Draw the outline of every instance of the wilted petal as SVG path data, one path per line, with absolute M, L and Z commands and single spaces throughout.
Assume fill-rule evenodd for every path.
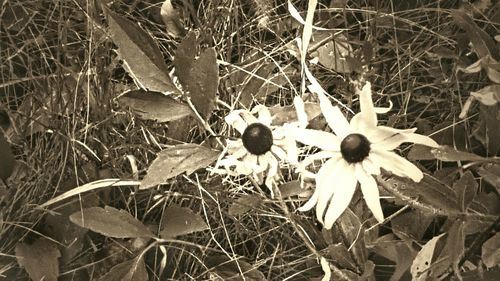
M 371 175 L 368 175 L 360 165 L 356 165 L 356 178 L 359 180 L 362 192 L 366 203 L 369 208 L 378 222 L 382 222 L 384 219 L 384 217 L 380 201 L 379 189 L 375 180 Z
M 357 181 L 354 171 L 354 166 L 350 165 L 343 161 L 340 161 L 341 165 L 339 165 L 333 175 L 333 179 L 329 183 L 333 189 L 335 189 L 333 196 L 331 200 L 327 211 L 325 215 L 325 223 L 324 225 L 326 229 L 330 229 L 336 221 L 349 205 L 354 193 L 356 189 Z M 321 199 L 321 197 L 318 201 L 318 205 Z
M 359 95 L 360 105 L 360 110 L 363 115 L 363 119 L 367 122 L 367 126 L 372 126 L 372 127 L 377 125 L 377 117 L 374 108 L 372 97 L 371 83 L 370 82 L 366 82 L 366 83 L 361 90 L 356 89 L 357 94 Z
M 321 150 L 334 151 L 340 151 L 340 144 L 341 142 L 339 138 L 333 134 L 327 132 L 316 130 L 310 129 L 306 129 L 294 128 L 296 129 L 291 129 L 292 135 L 295 140 L 302 143 L 310 146 L 314 146 L 323 149 Z
M 326 207 L 335 190 L 341 186 L 333 183 L 335 178 L 336 180 L 337 174 L 335 174 L 341 172 L 345 172 L 338 169 L 338 167 L 344 168 L 343 161 L 335 161 L 331 159 L 326 161 L 320 169 L 316 177 L 316 187 L 320 192 L 317 202 L 316 207 L 316 215 L 318 220 L 322 223 L 324 222 L 323 218 Z
M 225 117 L 225 121 L 231 126 L 235 128 L 242 135 L 247 126 L 247 122 L 244 121 L 240 114 L 241 111 L 240 110 L 236 110 L 234 111 L 233 111 Z
M 271 113 L 267 107 L 263 105 L 257 105 L 252 109 L 252 113 L 257 113 L 258 115 L 258 121 L 263 124 L 267 126 L 270 126 L 272 121 Z
M 369 157 L 374 163 L 379 163 L 381 167 L 399 176 L 404 177 L 410 177 L 413 181 L 418 182 L 423 178 L 423 174 L 421 170 L 413 164 L 407 160 L 390 151 L 379 150 L 375 150 L 370 153 Z

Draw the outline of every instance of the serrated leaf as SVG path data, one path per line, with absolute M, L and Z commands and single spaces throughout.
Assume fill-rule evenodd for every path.
M 262 272 L 261 272 L 254 266 L 242 260 L 231 260 L 227 257 L 222 255 L 211 255 L 206 258 L 205 262 L 210 271 L 216 275 L 223 280 L 228 280 L 241 281 L 245 280 L 252 281 L 263 281 L 267 280 Z M 244 278 L 241 274 L 241 271 L 244 275 Z
M 214 48 L 208 48 L 202 51 L 196 60 L 197 50 L 196 51 L 197 44 L 196 35 L 194 31 L 190 31 L 179 45 L 174 59 L 175 71 L 183 87 L 189 94 L 195 108 L 206 121 L 208 119 L 215 105 L 215 98 L 217 90 L 219 77 L 218 76 L 218 67 L 216 57 L 216 53 Z
M 232 216 L 237 216 L 242 215 L 254 209 L 259 207 L 262 202 L 262 197 L 257 194 L 244 194 L 234 202 L 233 202 L 229 208 L 228 213 Z
M 482 103 L 487 106 L 491 106 L 496 105 L 499 101 L 500 103 L 500 85 L 494 84 L 495 85 L 490 85 L 483 88 L 475 92 L 471 92 L 471 96 L 472 96 Z
M 70 220 L 74 223 L 84 228 L 86 228 L 99 233 L 108 237 L 121 238 L 155 237 L 154 236 L 151 231 L 141 222 L 124 210 L 119 210 L 109 206 L 105 206 L 105 208 L 97 207 L 86 208 L 81 211 L 76 212 L 70 215 Z
M 498 56 L 498 52 L 495 43 L 490 35 L 477 26 L 475 22 L 464 11 L 458 10 L 452 10 L 451 14 L 456 24 L 466 31 L 466 33 L 474 47 L 474 49 L 480 58 L 485 57 L 489 55 Z
M 484 264 L 489 268 L 497 266 L 500 264 L 500 234 L 498 231 L 494 236 L 489 239 L 482 245 L 481 258 Z
M 189 175 L 198 169 L 203 168 L 207 166 L 216 160 L 220 153 L 219 151 L 213 150 L 197 144 L 181 144 L 162 150 L 151 164 L 145 177 L 141 182 L 140 189 L 146 189 L 163 183 L 167 180 L 185 172 Z
M 188 105 L 177 101 L 171 97 L 157 92 L 150 92 L 143 90 L 134 90 L 125 93 L 118 98 L 119 103 L 132 109 L 134 113 L 145 119 L 151 120 L 155 120 L 159 122 L 166 122 L 180 119 L 193 113 Z
M 173 7 L 171 0 L 165 0 L 161 7 L 160 14 L 164 23 L 166 27 L 167 33 L 174 37 L 178 37 L 183 36 L 185 32 L 183 24 L 180 18 L 179 12 Z
M 462 211 L 466 211 L 469 206 L 472 202 L 477 192 L 478 188 L 478 184 L 473 175 L 470 171 L 468 171 L 462 175 L 460 179 L 453 184 L 453 189 L 457 192 L 458 198 L 458 203 L 461 205 Z
M 431 151 L 435 158 L 436 159 L 443 161 L 448 161 L 452 162 L 459 161 L 481 161 L 486 159 L 482 157 L 472 153 L 457 150 L 449 146 L 443 145 L 437 148 L 432 148 Z
M 444 232 L 443 234 L 436 236 L 426 243 L 418 253 L 415 258 L 411 266 L 410 271 L 412 275 L 414 281 L 426 281 L 429 273 L 428 269 L 432 266 L 432 261 L 437 242 L 446 234 Z
M 55 244 L 51 241 L 44 238 L 39 238 L 32 244 L 18 243 L 15 249 L 16 257 L 19 265 L 24 267 L 32 280 L 57 281 L 59 274 L 59 265 L 58 258 L 60 257 L 60 253 Z
M 179 91 L 170 78 L 168 69 L 160 50 L 153 38 L 137 25 L 124 17 L 113 12 L 103 5 L 103 8 L 108 17 L 109 28 L 113 41 L 117 46 L 122 59 L 126 61 L 128 68 L 131 72 L 131 76 L 141 85 L 145 88 L 152 91 L 167 93 L 179 93 Z
M 163 214 L 160 234 L 162 238 L 166 239 L 170 238 L 174 238 L 178 236 L 206 230 L 208 226 L 201 216 L 198 214 L 194 213 L 191 209 L 174 205 L 171 205 L 166 208 Z
M 6 140 L 2 132 L 0 132 L 0 179 L 4 180 L 5 181 L 12 173 L 14 169 L 15 159 L 10 146 L 8 142 Z
M 408 179 L 392 177 L 384 181 L 388 184 L 384 185 L 387 190 L 398 198 L 416 207 L 420 207 L 424 211 L 435 213 L 446 214 L 451 216 L 462 214 L 460 206 L 457 201 L 457 196 L 454 190 L 449 186 L 432 177 L 424 176 L 424 178 L 418 183 Z
M 99 280 L 100 281 L 148 281 L 148 275 L 143 257 L 141 255 L 131 260 L 126 261 L 112 267 L 109 272 L 102 276 Z
M 290 123 L 298 121 L 296 109 L 292 106 L 273 106 L 268 108 L 271 114 L 273 119 L 271 124 L 278 126 L 282 125 L 285 123 Z M 321 115 L 321 111 L 320 107 L 318 103 L 312 103 L 308 102 L 304 104 L 306 113 L 309 121 Z

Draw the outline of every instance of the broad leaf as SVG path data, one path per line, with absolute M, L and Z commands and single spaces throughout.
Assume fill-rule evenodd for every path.
M 231 216 L 237 216 L 242 215 L 252 210 L 257 208 L 261 205 L 262 201 L 262 197 L 257 194 L 245 194 L 232 203 L 228 211 Z
M 231 260 L 227 257 L 222 255 L 211 255 L 206 258 L 205 262 L 207 267 L 209 267 L 209 271 L 217 276 L 222 279 L 215 279 L 218 280 L 228 280 L 241 281 L 245 280 L 252 281 L 263 281 L 267 280 L 262 272 L 261 272 L 254 266 L 242 260 Z M 240 274 L 243 273 L 244 277 Z
M 410 267 L 416 255 L 416 251 L 406 242 L 398 240 L 393 234 L 388 234 L 381 237 L 376 241 L 373 250 L 374 252 L 383 257 L 394 262 L 396 265 L 394 272 L 389 281 L 396 281 L 401 280 L 401 278 Z
M 277 126 L 282 125 L 285 123 L 290 123 L 298 121 L 296 109 L 292 106 L 272 106 L 274 107 L 269 107 L 269 109 L 273 118 L 272 124 Z M 321 110 L 318 103 L 311 103 L 307 102 L 309 103 L 304 103 L 306 113 L 309 121 L 321 115 Z
M 183 24 L 180 18 L 179 12 L 173 7 L 171 0 L 165 0 L 162 5 L 160 13 L 163 21 L 166 27 L 167 32 L 173 37 L 177 37 L 184 36 L 185 32 Z
M 145 177 L 141 182 L 140 189 L 146 189 L 163 183 L 167 180 L 185 172 L 189 175 L 198 169 L 203 168 L 207 166 L 216 160 L 220 153 L 219 151 L 213 150 L 197 144 L 181 144 L 163 150 L 159 153 L 157 158 L 152 162 Z
M 119 210 L 109 206 L 105 206 L 105 208 L 95 207 L 87 208 L 74 213 L 70 216 L 70 220 L 74 223 L 80 226 L 102 234 L 108 237 L 121 238 L 155 237 L 154 236 L 151 231 L 141 222 L 124 210 Z
M 418 253 L 411 266 L 410 270 L 414 281 L 426 281 L 429 273 L 428 269 L 432 266 L 432 262 L 437 242 L 443 237 L 445 233 L 436 236 L 426 243 Z
M 352 256 L 349 252 L 346 246 L 342 243 L 337 243 L 333 244 L 330 244 L 327 249 L 330 256 L 333 261 L 341 267 L 341 268 L 346 269 L 353 271 L 357 271 L 357 267 L 358 267 Z
M 500 264 L 500 232 L 497 232 L 494 236 L 489 239 L 482 245 L 481 258 L 484 264 L 489 268 L 497 266 Z
M 15 250 L 17 260 L 20 266 L 23 266 L 28 273 L 31 279 L 34 280 L 57 281 L 59 274 L 59 265 L 58 258 L 60 257 L 60 253 L 55 244 L 51 241 L 44 238 L 39 238 L 32 245 L 21 243 L 17 243 Z
M 15 159 L 10 146 L 8 142 L 6 140 L 2 132 L 0 132 L 0 179 L 2 180 L 6 180 L 12 173 L 14 169 Z
M 464 252 L 464 246 L 465 240 L 464 231 L 464 222 L 461 220 L 455 220 L 447 232 L 447 234 L 444 246 L 438 256 L 429 273 L 430 276 L 437 278 L 448 271 L 451 267 L 453 270 L 458 271 L 458 265 L 462 256 Z
M 111 270 L 100 278 L 99 281 L 148 281 L 148 274 L 146 269 L 144 260 L 142 256 L 138 256 L 131 260 L 126 261 L 112 267 Z
M 464 11 L 458 10 L 454 10 L 451 14 L 455 22 L 463 29 L 464 29 L 471 42 L 474 47 L 475 52 L 477 53 L 480 58 L 490 55 L 497 56 L 499 54 L 495 43 L 489 34 L 478 27 L 474 21 Z M 493 58 L 498 59 L 498 56 Z
M 317 58 L 319 63 L 327 68 L 335 71 L 341 73 L 349 73 L 353 71 L 356 67 L 350 62 L 354 59 L 351 57 L 353 52 L 352 48 L 347 39 L 344 35 L 340 35 L 330 40 L 322 45 L 310 54 L 314 57 Z
M 191 209 L 174 205 L 171 205 L 165 209 L 163 214 L 160 233 L 161 237 L 166 239 L 170 238 L 174 238 L 180 235 L 183 235 L 201 231 L 208 229 L 208 226 L 200 215 L 193 212 Z
M 196 109 L 205 120 L 208 119 L 214 107 L 219 78 L 218 75 L 218 69 L 215 48 L 208 48 L 202 51 L 196 59 L 197 52 L 196 50 L 197 44 L 195 31 L 191 31 L 184 39 L 178 47 L 174 61 L 175 71 L 185 91 L 187 91 Z
M 457 196 L 454 190 L 449 186 L 430 176 L 425 176 L 420 182 L 416 183 L 409 179 L 407 179 L 392 177 L 386 180 L 381 180 L 387 182 L 382 186 L 398 198 L 411 205 L 431 213 L 437 213 L 443 215 L 456 215 L 461 214 L 461 207 L 457 201 Z
M 488 164 L 481 166 L 477 171 L 484 181 L 488 182 L 490 184 L 497 189 L 497 192 L 500 193 L 500 164 Z
M 392 232 L 401 239 L 406 241 L 409 238 L 415 241 L 421 241 L 423 237 L 431 222 L 434 220 L 435 216 L 417 209 L 412 209 L 395 217 L 391 220 Z M 407 222 L 412 221 L 412 224 Z
M 193 113 L 188 105 L 177 101 L 171 97 L 157 92 L 150 92 L 142 90 L 134 90 L 125 93 L 118 98 L 118 100 L 122 105 L 130 107 L 134 112 L 142 118 L 150 120 L 155 120 L 159 122 L 165 122 L 180 119 Z
M 458 161 L 478 161 L 485 160 L 484 158 L 475 154 L 467 152 L 457 150 L 449 146 L 444 146 L 444 145 L 437 148 L 432 148 L 431 151 L 435 158 L 436 159 L 443 161 L 449 161 L 453 162 Z
M 336 225 L 339 232 L 339 236 L 344 238 L 344 243 L 350 245 L 352 256 L 354 260 L 357 264 L 359 268 L 363 268 L 363 267 L 367 261 L 367 248 L 366 250 L 364 235 L 359 235 L 359 233 L 364 233 L 364 227 L 361 222 L 358 216 L 348 207 L 339 218 L 335 225 Z
M 478 184 L 475 179 L 473 175 L 470 171 L 466 171 L 458 181 L 454 183 L 453 188 L 456 192 L 458 197 L 458 203 L 460 204 L 462 211 L 466 211 L 469 206 L 472 202 L 477 192 L 478 188 Z
M 479 108 L 480 118 L 478 129 L 474 131 L 473 135 L 481 142 L 486 149 L 489 155 L 494 156 L 499 152 L 500 146 L 500 141 L 498 141 L 500 138 L 500 126 L 498 126 L 500 119 L 499 111 L 500 105 L 490 106 L 486 106 L 481 104 Z
M 131 75 L 140 85 L 148 90 L 167 93 L 179 93 L 179 91 L 170 78 L 168 69 L 160 50 L 151 36 L 134 23 L 122 16 L 115 13 L 103 6 L 104 10 L 108 17 L 109 28 L 113 41 L 117 46 L 122 59 L 126 62 Z

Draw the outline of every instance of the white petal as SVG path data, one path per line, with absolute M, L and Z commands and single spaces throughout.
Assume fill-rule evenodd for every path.
M 366 136 L 371 143 L 378 143 L 384 140 L 386 140 L 395 135 L 400 134 L 408 134 L 416 132 L 416 128 L 406 129 L 398 129 L 386 126 L 377 126 L 375 127 L 370 127 L 372 128 L 365 127 L 365 129 L 362 133 Z
M 274 183 L 275 185 L 275 177 L 277 176 L 278 172 L 278 162 L 274 157 L 270 157 L 269 161 L 270 165 L 265 182 L 265 184 L 269 189 L 271 193 L 271 197 L 274 198 L 273 185 Z
M 235 158 L 238 159 L 240 159 L 244 157 L 248 152 L 245 147 L 241 146 L 240 147 L 229 150 L 230 155 Z
M 301 96 L 295 96 L 294 99 L 293 103 L 296 110 L 298 120 L 298 124 L 300 128 L 304 128 L 307 126 L 308 122 L 308 118 L 307 114 L 305 110 L 305 106 L 304 101 L 299 97 Z
M 335 170 L 333 181 L 329 183 L 334 186 L 335 191 L 331 200 L 327 211 L 325 217 L 325 223 L 324 225 L 326 229 L 330 229 L 336 221 L 349 205 L 354 193 L 356 189 L 357 181 L 354 171 L 354 166 L 350 165 L 343 161 L 339 162 L 343 164 Z
M 257 165 L 260 166 L 262 171 L 263 171 L 267 170 L 270 164 L 270 158 L 274 158 L 275 157 L 271 156 L 268 155 L 269 151 L 267 154 L 261 155 L 257 157 L 258 161 Z
M 280 147 L 276 145 L 272 145 L 271 148 L 271 152 L 275 154 L 280 160 L 286 160 L 288 159 L 288 155 L 286 151 Z
M 338 171 L 337 167 L 344 167 L 343 162 L 345 161 L 335 161 L 335 159 L 331 159 L 325 162 L 318 172 L 316 179 L 316 189 L 319 189 L 320 193 L 317 201 L 316 208 L 316 215 L 318 220 L 323 223 L 324 214 L 326 207 L 336 188 L 341 186 L 333 183 L 337 175 L 333 173 Z
M 305 204 L 297 209 L 298 211 L 303 212 L 311 210 L 316 204 L 318 199 L 321 192 L 321 190 L 317 187 L 316 187 L 313 194 Z
M 371 144 L 376 148 L 386 150 L 392 150 L 396 148 L 403 143 L 408 142 L 413 143 L 420 144 L 432 147 L 438 147 L 439 145 L 432 139 L 430 137 L 414 133 L 401 133 L 392 136 L 377 143 Z
M 258 121 L 263 124 L 267 126 L 270 126 L 272 121 L 271 113 L 267 107 L 263 105 L 257 105 L 252 109 L 252 113 L 258 113 Z
M 404 158 L 390 151 L 378 150 L 374 150 L 370 152 L 369 159 L 378 164 L 383 168 L 399 176 L 404 177 L 410 177 L 413 181 L 418 182 L 423 178 L 423 174 L 421 170 L 413 164 Z
M 382 222 L 384 219 L 384 217 L 380 201 L 379 189 L 375 180 L 371 175 L 367 175 L 362 166 L 356 164 L 356 176 L 360 183 L 361 189 L 366 203 L 369 208 L 378 222 Z
M 241 110 L 240 113 L 240 115 L 247 124 L 249 124 L 258 123 L 259 121 L 252 113 L 246 110 Z
M 332 161 L 337 161 L 341 159 L 341 154 L 337 152 L 325 151 L 321 151 L 314 154 L 307 156 L 304 160 L 300 162 L 297 168 L 298 171 L 301 172 L 305 171 L 307 166 L 311 165 L 314 161 L 323 159 L 328 158 L 336 158 Z
M 381 173 L 380 168 L 380 166 L 376 164 L 371 160 L 368 157 L 361 162 L 362 168 L 370 175 L 378 175 Z
M 322 281 L 330 281 L 331 279 L 331 270 L 328 261 L 323 257 L 322 256 L 320 261 L 322 269 L 323 270 L 325 274 L 321 280 Z
M 326 96 L 321 93 L 317 93 L 320 101 L 320 107 L 323 114 L 329 126 L 338 137 L 342 139 L 350 133 L 350 129 L 348 121 L 337 106 L 333 106 Z
M 352 133 L 359 133 L 367 136 L 366 132 L 368 132 L 374 128 L 376 127 L 370 125 L 367 121 L 365 117 L 367 115 L 360 112 L 356 114 L 355 114 L 352 119 L 351 118 L 350 124 L 352 131 Z
M 357 94 L 359 95 L 360 103 L 360 110 L 363 115 L 363 119 L 364 119 L 368 126 L 376 126 L 377 124 L 377 117 L 374 108 L 372 97 L 371 83 L 370 82 L 366 82 L 366 83 L 361 90 L 356 89 Z
M 247 122 L 244 121 L 240 115 L 241 110 L 237 110 L 233 111 L 225 117 L 225 121 L 231 126 L 235 128 L 239 133 L 243 134 L 243 133 L 247 126 Z
M 293 138 L 298 141 L 302 143 L 310 146 L 314 146 L 323 149 L 321 150 L 334 151 L 340 151 L 340 142 L 341 144 L 340 138 L 333 134 L 322 131 L 310 129 L 302 129 L 296 128 L 291 130 L 293 133 Z

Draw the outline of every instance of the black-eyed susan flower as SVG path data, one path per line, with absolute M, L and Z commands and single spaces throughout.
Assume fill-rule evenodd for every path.
M 225 157 L 219 160 L 215 167 L 223 166 L 226 170 L 223 172 L 233 176 L 242 175 L 250 175 L 260 184 L 264 183 L 271 191 L 273 195 L 272 187 L 279 175 L 279 164 L 283 162 L 287 162 L 294 165 L 298 163 L 297 158 L 297 149 L 295 140 L 290 136 L 291 128 L 305 127 L 307 121 L 307 117 L 304 112 L 304 105 L 302 100 L 297 97 L 294 101 L 295 108 L 299 108 L 298 113 L 298 117 L 299 121 L 292 124 L 286 124 L 282 126 L 272 126 L 272 117 L 268 108 L 262 105 L 255 106 L 251 111 L 245 110 L 235 110 L 226 116 L 225 121 L 239 132 L 241 137 L 234 140 L 227 140 L 227 144 Z
M 298 210 L 307 211 L 316 206 L 316 215 L 319 221 L 324 224 L 325 228 L 330 229 L 338 218 L 348 206 L 355 191 L 358 181 L 368 207 L 379 222 L 383 221 L 384 217 L 380 202 L 378 187 L 373 175 L 380 175 L 380 168 L 387 170 L 398 176 L 410 178 L 417 183 L 424 177 L 422 171 L 409 161 L 392 151 L 404 142 L 423 144 L 427 146 L 438 147 L 437 143 L 429 137 L 415 133 L 416 129 L 397 129 L 385 126 L 378 126 L 376 111 L 372 101 L 371 85 L 368 81 L 360 91 L 358 90 L 360 106 L 360 112 L 355 115 L 349 123 L 338 107 L 332 105 L 322 91 L 315 91 L 318 95 L 322 112 L 333 133 L 309 129 L 299 128 L 294 129 L 294 137 L 300 142 L 307 145 L 318 147 L 321 151 L 307 157 L 299 165 L 298 171 L 307 171 L 306 167 L 316 160 L 323 159 L 328 159 L 314 176 L 316 180 L 316 188 L 310 199 Z

